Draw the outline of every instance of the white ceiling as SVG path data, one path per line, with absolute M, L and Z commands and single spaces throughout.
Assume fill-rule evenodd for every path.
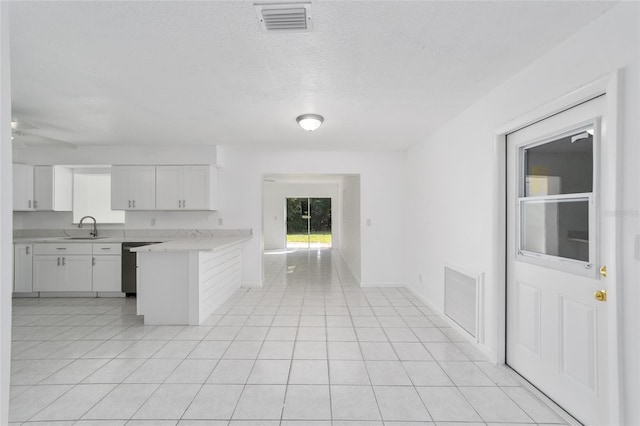
M 40 127 L 32 132 L 78 144 L 127 145 L 220 144 L 257 149 L 397 150 L 414 144 L 510 76 L 610 8 L 613 2 L 522 2 L 474 2 L 316 1 L 312 2 L 313 32 L 277 34 L 261 32 L 252 2 L 91 2 L 12 2 L 10 6 L 13 117 Z M 319 113 L 325 117 L 325 124 L 313 134 L 302 131 L 294 120 L 301 113 Z

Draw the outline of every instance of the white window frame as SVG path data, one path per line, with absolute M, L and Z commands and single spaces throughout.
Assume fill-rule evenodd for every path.
M 600 118 L 595 118 L 586 122 L 579 123 L 538 140 L 526 143 L 518 146 L 518 193 L 516 219 L 516 260 L 569 273 L 587 277 L 596 277 L 597 270 L 593 266 L 598 264 L 598 252 L 596 243 L 599 239 L 598 215 L 597 206 L 599 150 L 601 134 Z M 567 194 L 525 197 L 526 175 L 525 150 L 549 143 L 568 136 L 593 128 L 593 178 L 592 193 L 573 193 Z M 584 261 L 528 251 L 523 249 L 524 240 L 523 235 L 525 229 L 522 225 L 524 212 L 523 204 L 533 202 L 548 202 L 585 201 L 589 204 L 589 240 L 588 244 L 589 260 Z

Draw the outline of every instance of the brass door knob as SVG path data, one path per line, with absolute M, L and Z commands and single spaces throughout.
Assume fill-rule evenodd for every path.
M 600 273 L 602 277 L 606 278 L 607 274 L 607 269 L 606 265 L 600 268 Z
M 599 301 L 602 302 L 606 302 L 607 298 L 607 295 L 606 290 L 598 290 L 594 292 L 594 298 Z

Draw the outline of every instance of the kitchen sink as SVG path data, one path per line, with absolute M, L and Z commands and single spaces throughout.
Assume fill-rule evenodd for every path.
M 106 237 L 66 237 L 62 239 L 69 240 L 96 240 L 98 239 L 109 238 L 105 236 Z

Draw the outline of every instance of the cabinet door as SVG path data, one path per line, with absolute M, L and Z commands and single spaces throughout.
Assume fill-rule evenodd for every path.
M 59 287 L 58 291 L 92 291 L 92 257 L 84 255 L 69 255 L 62 257 L 62 264 L 60 268 L 61 271 Z
M 154 210 L 156 207 L 156 195 L 155 191 L 156 185 L 156 166 L 135 166 L 130 168 L 129 177 L 129 182 L 130 194 L 133 205 L 131 206 L 135 210 Z
M 210 207 L 210 166 L 183 166 L 183 208 L 189 210 L 208 210 Z
M 60 278 L 61 258 L 60 256 L 40 255 L 33 256 L 33 291 L 59 291 L 60 287 Z
M 54 208 L 53 203 L 54 183 L 53 166 L 34 166 L 34 206 L 36 210 L 52 211 Z
M 20 164 L 13 164 L 13 211 L 28 211 L 33 210 L 34 178 L 34 172 L 32 166 Z
M 121 256 L 95 256 L 93 259 L 93 286 L 92 291 L 97 292 L 121 292 Z
M 159 210 L 177 210 L 182 208 L 182 193 L 181 189 L 182 185 L 182 166 L 158 166 L 156 169 L 156 208 Z
M 121 166 L 112 166 L 111 171 L 111 208 L 114 210 L 128 210 L 130 207 L 130 203 L 131 199 L 129 195 L 129 167 Z
M 73 211 L 73 172 L 70 168 L 59 166 L 53 166 L 53 210 L 58 211 Z
M 30 244 L 16 244 L 14 252 L 14 292 L 33 292 L 33 263 L 32 248 Z

